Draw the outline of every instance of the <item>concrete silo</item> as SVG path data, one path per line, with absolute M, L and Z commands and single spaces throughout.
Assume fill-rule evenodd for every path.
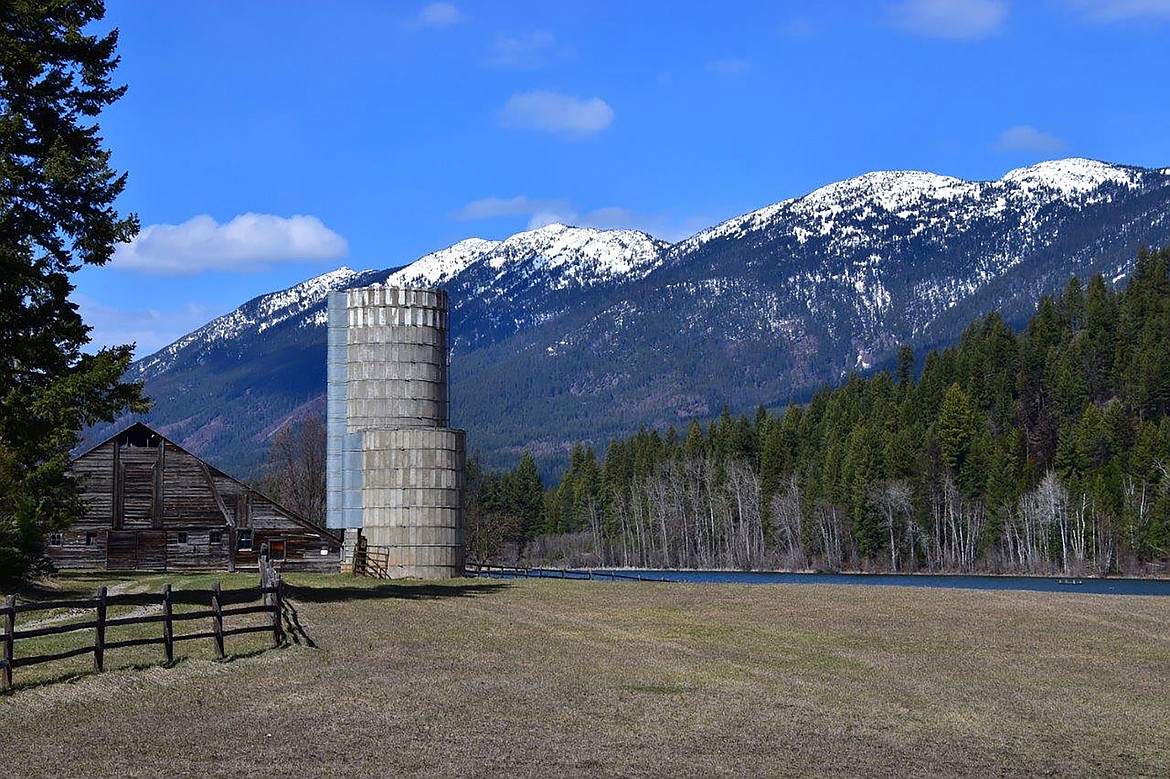
M 465 433 L 449 428 L 447 326 L 447 297 L 443 291 L 376 286 L 331 293 L 328 302 L 328 400 L 327 523 L 330 528 L 360 529 L 372 552 L 393 577 L 446 578 L 462 575 L 464 558 L 464 517 L 463 506 Z

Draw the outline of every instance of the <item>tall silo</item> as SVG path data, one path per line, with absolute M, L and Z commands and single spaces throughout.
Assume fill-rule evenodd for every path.
M 373 286 L 330 294 L 328 304 L 328 489 L 327 524 L 333 528 L 360 528 L 370 547 L 386 553 L 391 576 L 447 579 L 463 573 L 463 505 L 465 433 L 448 427 L 447 297 L 444 291 Z

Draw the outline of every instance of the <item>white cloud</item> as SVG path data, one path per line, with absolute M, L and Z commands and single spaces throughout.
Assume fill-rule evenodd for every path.
M 245 213 L 222 225 L 207 215 L 199 215 L 181 224 L 156 224 L 147 226 L 131 242 L 118 245 L 112 263 L 116 267 L 167 275 L 188 275 L 208 270 L 249 271 L 279 263 L 312 260 L 334 259 L 344 256 L 347 250 L 346 241 L 313 216 L 297 215 L 286 218 L 265 214 Z
M 434 2 L 423 7 L 413 21 L 414 25 L 418 27 L 443 28 L 457 24 L 466 20 L 466 16 L 451 2 Z
M 155 352 L 205 324 L 224 311 L 215 311 L 200 303 L 189 303 L 177 309 L 122 310 L 109 307 L 89 297 L 75 294 L 71 297 L 77 305 L 84 321 L 93 328 L 89 350 L 96 351 L 100 348 L 130 343 L 136 344 L 135 357 L 140 358 Z
M 1004 130 L 1000 135 L 995 146 L 997 150 L 1005 152 L 1020 151 L 1054 154 L 1063 151 L 1066 146 L 1063 140 L 1056 136 L 1039 130 L 1030 125 L 1019 125 Z
M 511 198 L 488 197 L 474 201 L 462 207 L 453 214 L 454 218 L 460 220 L 475 220 L 509 216 L 528 216 L 541 211 L 565 213 L 571 212 L 571 205 L 565 200 L 535 200 L 522 195 Z
M 614 119 L 613 109 L 601 98 L 584 99 L 545 91 L 533 91 L 514 94 L 503 107 L 500 116 L 500 122 L 503 127 L 532 129 L 572 137 L 583 137 L 595 134 L 609 127 Z
M 707 215 L 696 215 L 680 220 L 667 213 L 645 214 L 623 207 L 609 206 L 581 212 L 570 201 L 559 199 L 534 199 L 522 195 L 511 198 L 488 197 L 471 202 L 454 213 L 453 218 L 461 220 L 472 220 L 502 217 L 527 217 L 526 229 L 536 229 L 554 223 L 602 229 L 629 229 L 640 230 L 667 241 L 676 241 L 691 235 L 712 222 Z
M 1007 16 L 1008 6 L 1004 0 L 903 0 L 889 9 L 896 26 L 909 33 L 929 37 L 951 39 L 973 39 L 986 37 L 998 31 Z
M 541 68 L 551 56 L 569 54 L 567 49 L 557 46 L 555 37 L 552 32 L 538 30 L 530 33 L 512 35 L 500 33 L 496 36 L 492 52 L 487 63 L 497 67 L 527 70 Z
M 1119 22 L 1131 20 L 1155 20 L 1170 21 L 1170 0 L 1068 0 L 1067 5 L 1090 21 L 1097 22 Z
M 712 223 L 704 217 L 696 215 L 680 220 L 668 212 L 652 213 L 641 213 L 625 207 L 609 206 L 591 210 L 579 215 L 575 213 L 558 213 L 536 214 L 530 219 L 529 228 L 533 229 L 542 225 L 557 222 L 601 229 L 620 229 L 639 230 L 662 240 L 674 242 L 684 239 Z
M 751 63 L 744 59 L 730 58 L 712 61 L 707 64 L 707 70 L 720 75 L 737 75 L 745 73 L 752 69 Z

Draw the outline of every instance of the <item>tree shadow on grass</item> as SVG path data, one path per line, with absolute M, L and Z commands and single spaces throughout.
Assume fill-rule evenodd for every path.
M 359 600 L 399 599 L 418 600 L 475 597 L 490 595 L 504 590 L 512 585 L 506 583 L 476 584 L 453 583 L 449 584 L 401 583 L 387 583 L 370 586 L 345 585 L 308 586 L 292 584 L 286 581 L 284 585 L 284 597 L 303 603 L 329 603 Z
M 296 608 L 296 603 L 340 603 L 345 601 L 398 599 L 415 600 L 478 597 L 492 594 L 511 586 L 503 582 L 466 584 L 459 582 L 440 584 L 389 582 L 368 586 L 350 585 L 307 586 L 285 582 L 283 586 L 282 614 L 286 643 L 317 649 L 317 644 L 301 623 L 299 613 Z
M 94 677 L 103 677 L 111 673 L 120 671 L 143 672 L 156 668 L 171 669 L 199 660 L 221 664 L 228 664 L 236 661 L 258 657 L 274 650 L 288 647 L 288 642 L 280 647 L 265 646 L 227 653 L 223 659 L 214 659 L 189 656 L 177 656 L 172 662 L 167 660 L 108 663 L 104 671 L 90 670 L 71 670 L 49 675 L 40 676 L 26 681 L 16 680 L 12 688 L 0 691 L 0 698 L 11 696 L 21 691 L 67 684 L 75 684 Z

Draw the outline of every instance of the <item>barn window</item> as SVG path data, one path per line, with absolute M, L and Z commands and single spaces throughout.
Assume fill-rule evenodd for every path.
M 187 531 L 178 531 L 177 536 L 177 540 L 179 544 L 184 544 L 188 543 L 188 535 Z
M 92 546 L 94 541 L 94 532 L 86 532 L 85 537 L 85 546 Z
M 252 530 L 239 530 L 237 537 L 237 551 L 252 551 L 253 545 Z
M 144 427 L 136 426 L 125 431 L 117 437 L 117 443 L 120 448 L 158 448 L 161 443 L 161 438 L 156 434 Z
M 218 545 L 222 544 L 222 531 L 216 530 L 211 530 L 208 534 L 208 541 L 209 545 Z
M 62 546 L 63 542 L 63 538 L 62 533 L 58 532 L 52 532 L 49 537 L 49 545 L 52 547 L 57 547 Z

